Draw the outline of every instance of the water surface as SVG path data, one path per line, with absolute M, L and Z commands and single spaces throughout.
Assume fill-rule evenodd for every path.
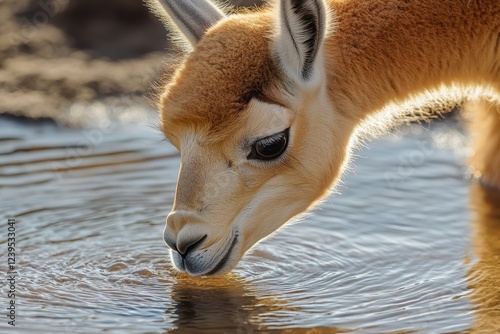
M 370 143 L 358 152 L 355 165 L 345 178 L 337 193 L 329 197 L 320 209 L 300 222 L 286 227 L 256 246 L 230 275 L 221 278 L 195 279 L 174 273 L 161 236 L 165 218 L 172 204 L 179 162 L 178 153 L 144 120 L 105 123 L 84 129 L 63 129 L 51 124 L 27 124 L 1 118 L 0 123 L 0 218 L 17 218 L 18 310 L 15 332 L 7 326 L 5 318 L 0 322 L 0 332 L 11 333 L 255 333 L 416 332 L 456 332 L 500 329 L 500 209 L 499 195 L 480 188 L 469 180 L 464 165 L 466 139 L 461 128 L 452 121 L 436 123 L 433 127 L 413 125 Z M 5 273 L 6 243 L 1 237 L 2 268 Z M 7 304 L 5 286 L 2 286 L 2 310 Z

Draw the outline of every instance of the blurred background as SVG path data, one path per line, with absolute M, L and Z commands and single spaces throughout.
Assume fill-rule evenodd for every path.
M 72 104 L 89 102 L 99 99 L 126 95 L 134 99 L 134 103 L 147 105 L 146 95 L 152 81 L 160 75 L 166 55 L 172 51 L 165 28 L 145 7 L 142 0 L 1 0 L 0 5 L 0 97 L 0 113 L 31 118 L 49 118 L 68 126 L 72 120 L 62 114 Z M 234 0 L 232 4 L 238 7 L 259 5 L 262 1 Z

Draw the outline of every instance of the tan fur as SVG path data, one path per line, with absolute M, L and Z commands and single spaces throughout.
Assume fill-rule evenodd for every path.
M 441 92 L 443 87 L 473 88 L 489 93 L 490 107 L 482 106 L 473 118 L 475 156 L 473 162 L 478 171 L 492 184 L 500 187 L 500 124 L 497 105 L 492 107 L 494 100 L 500 98 L 500 2 L 489 0 L 330 0 L 334 25 L 319 54 L 318 63 L 325 71 L 316 84 L 300 88 L 283 79 L 271 51 L 274 28 L 273 7 L 269 6 L 262 11 L 231 16 L 212 27 L 178 69 L 162 94 L 160 103 L 162 124 L 165 135 L 181 150 L 182 162 L 174 207 L 167 221 L 166 233 L 174 236 L 207 234 L 206 240 L 199 250 L 197 261 L 209 263 L 222 256 L 234 233 L 238 234 L 238 242 L 221 272 L 230 270 L 250 247 L 276 230 L 291 218 L 308 209 L 327 194 L 336 183 L 349 160 L 350 151 L 362 125 L 374 115 L 387 115 L 380 112 L 392 104 L 401 104 L 422 94 Z M 290 127 L 291 136 L 288 151 L 278 163 L 260 163 L 246 159 L 251 142 Z
M 202 126 L 210 129 L 210 140 L 219 135 L 224 135 L 224 130 L 235 126 L 234 123 L 252 96 L 261 91 L 270 83 L 272 76 L 276 75 L 268 51 L 268 39 L 266 38 L 270 23 L 268 15 L 259 15 L 254 13 L 249 15 L 235 15 L 208 31 L 204 37 L 196 47 L 195 51 L 187 57 L 184 63 L 174 75 L 162 98 L 162 106 L 168 105 L 168 110 L 161 114 L 166 134 L 170 134 L 172 130 L 179 127 L 178 123 Z M 248 53 L 247 49 L 255 52 Z
M 384 107 L 388 102 L 407 99 L 413 94 L 455 83 L 466 85 L 494 86 L 500 92 L 500 73 L 500 5 L 499 1 L 479 0 L 401 1 L 372 0 L 366 1 L 358 1 L 331 1 L 337 24 L 334 34 L 328 39 L 326 47 L 327 65 L 331 95 L 339 110 L 351 117 L 361 118 Z

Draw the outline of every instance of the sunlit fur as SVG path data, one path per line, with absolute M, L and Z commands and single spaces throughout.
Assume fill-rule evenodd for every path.
M 500 109 L 498 105 L 500 90 L 500 2 L 489 0 L 332 0 L 327 2 L 328 9 L 325 37 L 314 63 L 313 79 L 301 81 L 289 74 L 297 67 L 297 59 L 287 66 L 287 58 L 279 49 L 279 7 L 272 4 L 252 12 L 230 15 L 208 30 L 165 86 L 159 100 L 163 130 L 167 138 L 180 150 L 182 160 L 174 206 L 167 220 L 166 236 L 178 240 L 207 234 L 206 240 L 191 254 L 192 268 L 184 268 L 190 275 L 217 274 L 229 271 L 254 244 L 272 233 L 293 217 L 309 209 L 332 190 L 344 170 L 360 127 L 366 127 L 370 120 L 384 116 L 387 124 L 398 111 L 395 107 L 423 95 L 433 95 L 447 87 L 488 93 L 487 99 L 476 105 L 477 112 L 473 117 L 473 164 L 477 175 L 490 185 L 500 187 Z M 247 159 L 251 144 L 256 140 L 290 127 L 290 142 L 286 153 L 276 161 L 262 162 Z M 237 233 L 237 242 L 223 266 L 213 271 L 215 263 L 221 259 Z M 438 99 L 447 102 L 447 96 Z

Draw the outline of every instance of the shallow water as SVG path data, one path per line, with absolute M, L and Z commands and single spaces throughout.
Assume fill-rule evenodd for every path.
M 229 276 L 212 279 L 196 279 L 174 274 L 162 236 L 163 225 L 173 199 L 179 160 L 174 148 L 162 141 L 160 135 L 143 121 L 115 123 L 87 130 L 63 129 L 50 124 L 26 124 L 0 118 L 0 216 L 5 222 L 1 239 L 2 269 L 6 273 L 6 219 L 16 217 L 17 258 L 18 264 L 16 333 L 73 333 L 243 333 L 264 332 L 305 333 L 314 328 L 310 333 L 357 332 L 453 332 L 500 329 L 500 215 L 498 194 L 483 190 L 469 180 L 464 166 L 466 137 L 453 121 L 437 123 L 431 127 L 413 125 L 370 143 L 358 152 L 355 165 L 337 191 L 314 213 L 296 224 L 290 225 L 255 247 Z M 6 286 L 2 286 L 2 310 L 8 305 Z M 0 331 L 14 333 L 2 316 Z

